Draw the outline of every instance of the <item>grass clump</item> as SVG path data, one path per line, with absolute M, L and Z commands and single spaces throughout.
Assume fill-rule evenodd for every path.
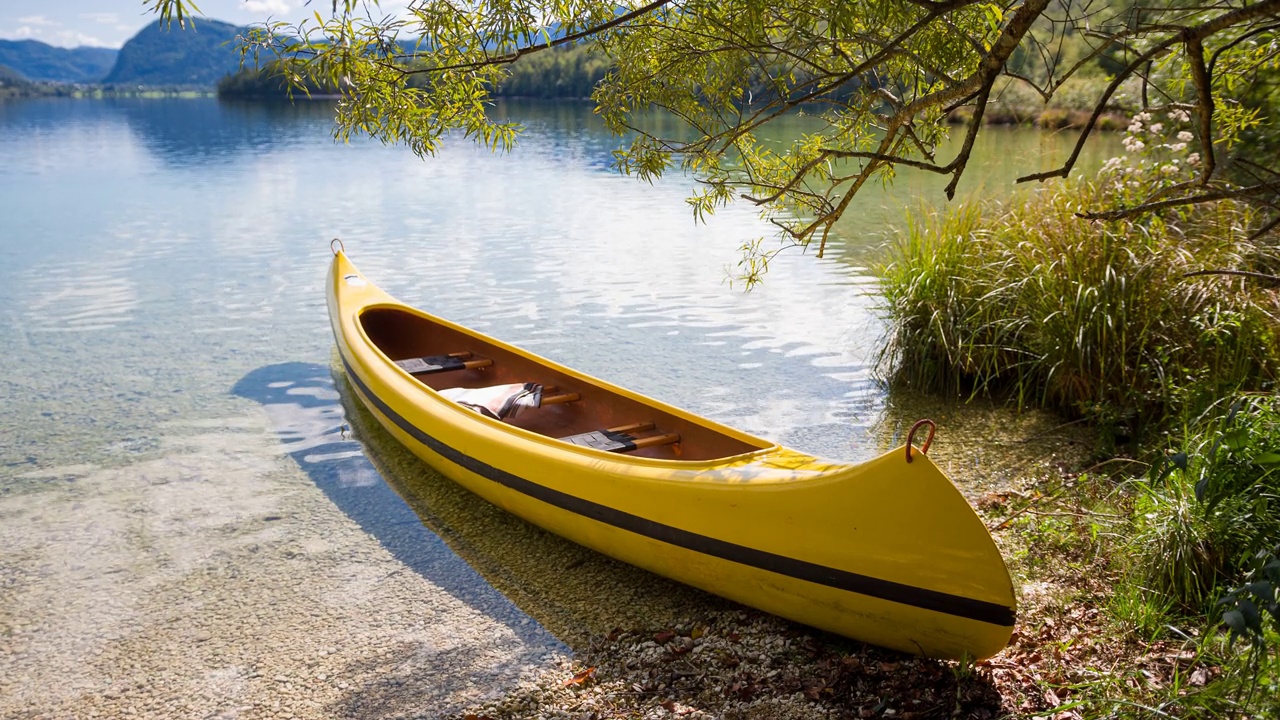
M 990 512 L 1007 519 L 992 524 L 993 529 L 1007 528 L 1012 570 L 1024 581 L 1021 635 L 1002 657 L 1008 667 L 1031 668 L 1058 700 L 1084 717 L 1139 718 L 1280 718 L 1280 472 L 1280 396 L 1255 394 L 1220 403 L 1179 430 L 1179 442 L 1148 470 L 1129 479 L 1102 471 L 1144 465 L 1136 460 L 1102 463 L 1079 475 L 1069 475 L 1057 486 L 1034 480 L 1023 490 L 1006 491 Z
M 1122 439 L 1235 391 L 1262 391 L 1274 388 L 1280 375 L 1280 292 L 1255 279 L 1224 275 L 1187 276 L 1197 271 L 1270 269 L 1280 255 L 1274 235 L 1247 240 L 1257 218 L 1252 207 L 1228 201 L 1183 208 L 1180 212 L 1106 223 L 1079 218 L 1084 209 L 1117 203 L 1150 187 L 1134 187 L 1146 175 L 1156 174 L 1159 182 L 1174 182 L 1186 166 L 1153 163 L 1147 168 L 1112 163 L 1096 178 L 1027 194 L 1003 205 L 970 205 L 946 212 L 917 214 L 891 251 L 891 259 L 882 270 L 883 297 L 892 328 L 879 365 L 890 382 L 933 393 L 1009 396 L 1020 406 L 1038 406 L 1093 420 Z

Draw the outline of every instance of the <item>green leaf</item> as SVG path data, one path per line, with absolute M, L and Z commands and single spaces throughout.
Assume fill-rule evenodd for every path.
M 1244 616 L 1239 610 L 1234 609 L 1224 612 L 1223 621 L 1231 630 L 1233 635 L 1242 635 L 1247 632 L 1247 628 Z
M 1242 428 L 1236 428 L 1224 434 L 1222 440 L 1223 445 L 1229 450 L 1238 450 L 1246 446 L 1248 439 L 1248 434 L 1246 430 Z
M 1194 487 L 1194 495 L 1197 502 L 1203 502 L 1205 494 L 1211 479 L 1210 476 L 1206 476 L 1196 483 Z
M 1267 465 L 1280 464 L 1280 452 L 1267 451 L 1260 454 L 1254 458 L 1254 462 L 1263 465 Z
M 1243 590 L 1265 600 L 1270 600 L 1274 594 L 1274 586 L 1269 581 L 1260 581 L 1246 585 Z
M 1246 627 L 1250 632 L 1256 634 L 1261 632 L 1261 616 L 1259 611 L 1255 604 L 1250 600 L 1242 598 L 1239 602 L 1238 607 Z

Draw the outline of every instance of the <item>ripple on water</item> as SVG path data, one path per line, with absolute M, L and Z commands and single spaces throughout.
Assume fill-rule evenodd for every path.
M 74 261 L 41 269 L 35 275 L 33 292 L 25 304 L 29 330 L 44 331 L 83 332 L 113 328 L 132 319 L 139 302 L 137 285 L 127 274 L 128 263 L 125 259 L 106 263 Z

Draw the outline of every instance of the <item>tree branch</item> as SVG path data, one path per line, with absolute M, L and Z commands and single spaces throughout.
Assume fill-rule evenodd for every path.
M 1185 43 L 1195 39 L 1200 41 L 1224 29 L 1265 16 L 1273 16 L 1280 12 L 1280 0 L 1263 0 L 1257 3 L 1226 12 L 1200 25 L 1189 28 L 1175 28 L 1179 33 L 1158 43 L 1136 58 L 1114 78 L 1095 107 L 1090 119 L 1082 130 L 1076 145 L 1067 161 L 1057 169 L 1028 175 L 1018 178 L 1016 182 L 1041 181 L 1055 177 L 1066 177 L 1078 159 L 1086 140 L 1092 132 L 1107 103 L 1120 85 L 1142 65 L 1181 40 Z
M 1197 124 L 1203 163 L 1201 175 L 1201 185 L 1207 185 L 1216 167 L 1213 145 L 1212 130 L 1212 118 L 1215 108 L 1210 77 L 1206 67 L 1202 42 L 1200 38 L 1192 36 L 1187 39 L 1185 46 L 1192 73 L 1193 84 L 1197 94 L 1196 112 Z
M 506 54 L 473 61 L 411 70 L 409 74 L 433 73 L 453 70 L 472 69 L 486 66 L 510 64 L 522 57 L 530 54 L 578 41 L 601 33 L 653 12 L 673 2 L 675 0 L 655 0 L 653 2 L 599 25 L 566 35 L 544 44 L 528 46 Z M 415 53 L 403 56 L 407 59 L 413 59 L 419 56 Z
M 1130 207 L 1098 212 L 1077 213 L 1078 217 L 1090 220 L 1118 220 L 1153 211 L 1203 202 L 1245 197 L 1280 190 L 1280 182 L 1254 185 L 1242 188 L 1224 189 L 1214 192 L 1207 192 L 1196 195 L 1144 203 Z

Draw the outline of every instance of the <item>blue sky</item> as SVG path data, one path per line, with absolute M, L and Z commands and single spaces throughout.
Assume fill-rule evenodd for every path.
M 32 39 L 63 47 L 74 47 L 83 45 L 118 48 L 144 26 L 155 19 L 147 10 L 142 0 L 0 0 L 0 39 Z M 316 9 L 323 15 L 333 8 L 331 0 L 313 0 L 310 4 L 305 0 L 196 0 L 196 4 L 206 17 L 242 25 L 263 21 L 269 17 L 294 22 L 310 16 Z M 382 2 L 384 11 L 404 2 Z

